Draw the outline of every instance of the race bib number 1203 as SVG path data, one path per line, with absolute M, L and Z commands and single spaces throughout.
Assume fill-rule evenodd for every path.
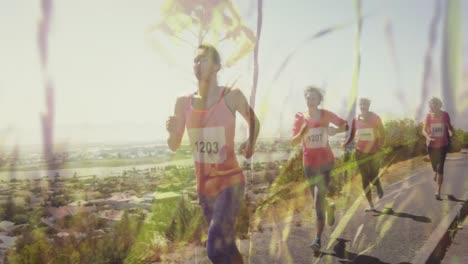
M 208 127 L 206 128 L 192 128 L 188 129 L 188 133 L 191 145 L 192 153 L 195 161 L 202 163 L 215 164 L 219 164 L 224 162 L 226 153 L 224 152 L 226 142 L 225 137 L 225 127 Z

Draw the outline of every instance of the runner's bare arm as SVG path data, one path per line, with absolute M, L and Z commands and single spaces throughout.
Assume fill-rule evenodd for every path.
M 381 120 L 380 117 L 377 117 L 377 125 L 378 137 L 378 141 L 379 147 L 382 147 L 384 143 L 385 139 L 385 130 Z
M 184 113 L 185 105 L 185 97 L 178 97 L 176 102 L 174 111 L 174 115 L 168 117 L 166 124 L 166 128 L 169 134 L 167 141 L 168 146 L 172 151 L 176 151 L 179 147 L 183 136 L 185 125 L 185 117 Z
M 451 138 L 454 134 L 454 129 L 451 123 L 451 120 L 449 115 L 447 113 L 447 119 L 448 127 L 449 135 Z
M 348 139 L 343 143 L 343 147 L 345 147 L 353 140 L 355 136 L 356 128 L 355 120 L 353 119 L 350 132 Z
M 295 114 L 295 119 L 293 127 L 293 135 L 291 139 L 291 144 L 294 148 L 296 146 L 302 141 L 308 130 L 308 128 L 307 124 L 304 120 L 304 116 L 300 113 Z
M 423 121 L 422 134 L 426 139 L 428 141 L 429 141 L 433 140 L 427 132 L 427 128 L 428 118 L 426 115 L 426 118 L 424 122 Z
M 347 121 L 339 117 L 335 114 L 331 112 L 328 111 L 327 113 L 329 116 L 329 118 L 330 122 L 336 126 L 337 126 L 337 128 L 329 127 L 329 135 L 331 135 L 332 136 L 338 134 L 336 133 L 341 133 L 347 131 L 349 127 Z
M 249 158 L 253 155 L 254 149 L 260 129 L 260 123 L 254 111 L 250 106 L 247 101 L 243 93 L 238 89 L 236 88 L 231 90 L 230 95 L 232 99 L 232 103 L 234 107 L 234 110 L 239 112 L 244 118 L 247 122 L 249 126 L 249 137 L 246 142 L 240 145 L 239 152 L 247 158 Z
M 291 144 L 293 147 L 297 146 L 301 141 L 302 143 L 303 138 L 306 134 L 308 130 L 308 127 L 306 123 L 303 124 L 300 131 L 291 138 Z
M 336 131 L 335 129 L 335 134 L 338 133 L 346 132 L 347 131 L 349 127 L 347 123 L 346 121 L 346 123 L 338 125 Z
M 423 123 L 422 131 L 422 135 L 426 138 L 427 141 L 432 141 L 432 139 L 429 134 L 428 135 L 426 128 L 427 130 L 427 126 L 426 123 Z

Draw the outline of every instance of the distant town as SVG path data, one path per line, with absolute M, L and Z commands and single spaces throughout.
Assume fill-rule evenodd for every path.
M 165 143 L 142 143 L 129 145 L 117 144 L 99 144 L 82 146 L 62 147 L 55 147 L 54 154 L 54 162 L 60 169 L 105 166 L 113 167 L 147 164 L 154 164 L 183 159 L 190 159 L 191 155 L 189 147 L 185 144 L 175 153 L 169 150 Z M 27 151 L 14 151 L 0 155 L 0 171 L 8 171 L 12 169 L 18 171 L 29 170 L 48 169 L 47 164 L 40 145 Z M 289 143 L 289 139 L 263 139 L 258 142 L 256 146 L 256 153 L 291 152 L 291 147 Z M 338 148 L 341 138 L 336 137 L 335 140 L 330 142 L 333 147 Z
M 84 243 L 115 235 L 117 226 L 121 228 L 131 228 L 117 225 L 123 218 L 130 219 L 140 225 L 154 209 L 154 202 L 175 199 L 186 196 L 189 201 L 196 202 L 196 187 L 190 150 L 188 146 L 183 146 L 175 153 L 171 152 L 165 144 L 142 144 L 140 145 L 109 145 L 77 147 L 55 152 L 54 163 L 59 169 L 49 170 L 48 165 L 40 150 L 23 153 L 8 153 L 1 157 L 0 176 L 0 263 L 9 254 L 24 255 L 22 245 L 34 245 L 37 241 L 29 236 L 37 230 L 43 230 L 46 235 L 45 239 L 49 245 L 56 245 L 67 239 L 73 239 Z M 282 162 L 287 160 L 292 150 L 288 139 L 283 140 L 259 140 L 256 149 L 256 157 L 252 163 L 241 161 L 247 175 L 267 169 L 277 175 Z M 115 168 L 111 174 L 99 173 L 92 173 L 96 166 Z M 29 177 L 35 173 L 43 177 Z M 30 241 L 16 241 L 19 239 L 30 239 Z M 337 140 L 334 145 L 340 145 Z

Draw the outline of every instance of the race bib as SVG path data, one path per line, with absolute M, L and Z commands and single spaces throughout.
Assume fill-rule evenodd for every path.
M 374 133 L 374 129 L 372 128 L 365 128 L 361 129 L 357 129 L 356 133 L 356 137 L 358 141 L 374 141 L 375 139 Z
M 203 163 L 212 164 L 220 164 L 224 162 L 226 158 L 226 153 L 225 149 L 226 145 L 225 132 L 225 127 L 208 127 L 206 128 L 192 128 L 188 129 L 188 133 L 191 145 L 192 153 L 195 161 Z
M 431 136 L 434 137 L 442 137 L 444 136 L 445 128 L 443 123 L 433 123 L 435 124 L 431 124 Z
M 322 127 L 317 127 L 319 128 L 315 128 L 309 129 L 308 133 L 304 138 L 304 143 L 307 149 L 308 148 L 323 148 L 327 146 L 328 142 L 328 136 L 327 129 Z

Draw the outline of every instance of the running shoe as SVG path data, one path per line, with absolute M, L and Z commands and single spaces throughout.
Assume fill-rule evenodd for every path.
M 319 238 L 316 238 L 310 245 L 310 246 L 315 253 L 319 253 L 320 251 L 321 246 L 321 242 Z

